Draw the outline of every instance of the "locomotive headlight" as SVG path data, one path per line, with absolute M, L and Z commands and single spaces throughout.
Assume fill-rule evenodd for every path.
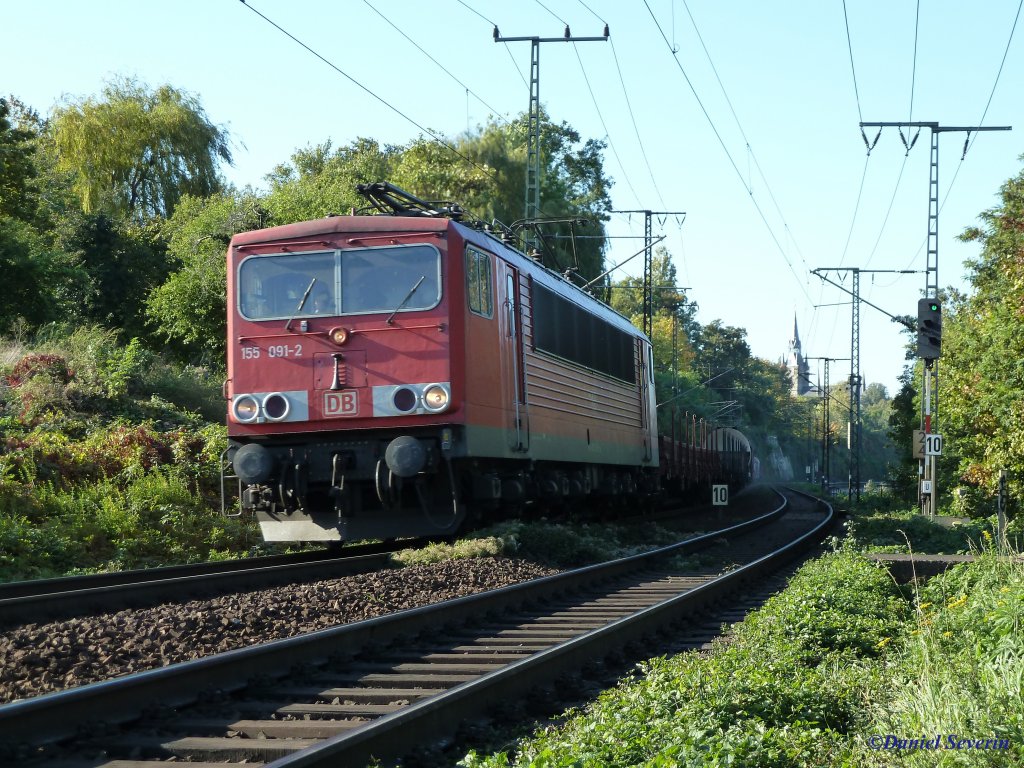
M 432 412 L 440 412 L 446 410 L 449 404 L 450 395 L 447 389 L 441 384 L 430 384 L 424 391 L 422 400 L 425 409 Z
M 262 403 L 265 416 L 270 421 L 281 421 L 287 418 L 290 410 L 290 404 L 288 399 L 280 392 L 274 392 L 265 396 Z
M 347 329 L 343 327 L 335 327 L 330 330 L 328 335 L 331 341 L 336 345 L 341 346 L 347 343 L 352 333 Z
M 256 421 L 260 414 L 260 405 L 257 399 L 251 395 L 242 395 L 234 398 L 232 405 L 232 412 L 237 422 L 244 423 L 250 423 Z

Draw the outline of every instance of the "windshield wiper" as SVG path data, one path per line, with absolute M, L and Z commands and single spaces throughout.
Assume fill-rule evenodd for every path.
M 414 284 L 405 297 L 386 320 L 386 324 L 391 325 L 393 324 L 393 320 L 398 311 L 401 310 L 410 299 L 425 279 L 425 275 L 420 277 L 418 281 Z
M 317 280 L 317 278 L 313 277 L 310 283 L 307 287 L 298 305 L 291 316 L 288 320 L 285 326 L 285 331 L 290 331 L 291 325 L 295 318 L 302 310 L 310 294 L 313 287 Z

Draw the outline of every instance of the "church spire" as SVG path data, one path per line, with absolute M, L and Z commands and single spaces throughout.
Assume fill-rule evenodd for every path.
M 799 364 L 802 349 L 798 329 L 796 313 L 794 311 L 794 317 L 792 337 L 789 342 L 790 360 L 790 365 Z
M 792 337 L 789 342 L 789 358 L 787 366 L 789 369 L 792 381 L 792 395 L 797 396 L 805 394 L 810 391 L 809 370 L 809 363 L 802 353 L 802 347 L 799 335 L 796 313 L 794 311 L 794 319 Z

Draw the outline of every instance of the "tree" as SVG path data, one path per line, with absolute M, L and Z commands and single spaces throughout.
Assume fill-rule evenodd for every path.
M 8 216 L 24 220 L 28 219 L 32 213 L 34 205 L 32 191 L 32 183 L 38 173 L 34 160 L 35 150 L 34 141 L 36 137 L 31 131 L 18 127 L 12 120 L 12 105 L 11 100 L 0 98 L 0 216 Z
M 205 198 L 185 197 L 162 229 L 168 241 L 168 251 L 178 267 L 164 283 L 151 292 L 147 306 L 149 322 L 168 339 L 199 353 L 209 362 L 224 365 L 227 309 L 226 300 L 226 248 L 235 233 L 266 227 L 267 214 L 258 199 L 249 192 L 228 191 Z
M 695 344 L 695 366 L 709 383 L 710 388 L 724 392 L 732 388 L 745 373 L 751 358 L 750 348 L 746 341 L 746 333 L 745 329 L 722 325 L 722 320 L 715 320 L 701 328 Z
M 657 246 L 653 253 L 651 282 L 653 287 L 652 304 L 653 311 L 651 334 L 656 371 L 666 374 L 656 379 L 658 386 L 658 402 L 668 399 L 684 389 L 679 383 L 680 377 L 692 369 L 694 353 L 691 341 L 699 328 L 695 318 L 698 305 L 688 301 L 684 292 L 678 290 L 676 270 L 669 252 L 662 246 Z M 639 328 L 643 328 L 643 277 L 626 277 L 609 285 L 610 305 Z
M 540 218 L 545 219 L 587 220 L 587 225 L 569 223 L 541 224 L 539 232 L 545 239 L 546 264 L 561 271 L 572 269 L 586 282 L 604 272 L 604 223 L 611 208 L 610 194 L 611 181 L 604 173 L 602 153 L 606 145 L 603 141 L 592 139 L 584 140 L 567 122 L 553 124 L 542 109 L 540 117 L 540 154 L 542 162 L 540 177 Z M 508 168 L 516 178 L 503 178 L 500 185 L 508 192 L 513 192 L 514 198 L 505 203 L 509 208 L 495 215 L 507 224 L 522 219 L 525 187 L 528 117 L 524 114 L 503 129 L 491 123 L 488 129 L 504 131 L 507 137 L 505 144 L 516 163 Z M 586 239 L 572 239 L 573 235 L 586 235 Z
M 227 132 L 209 121 L 197 98 L 165 84 L 153 91 L 132 79 L 120 79 L 106 85 L 100 100 L 91 97 L 65 104 L 55 110 L 49 128 L 56 153 L 58 169 L 72 174 L 74 188 L 86 213 L 100 212 L 141 222 L 170 216 L 183 195 L 206 196 L 221 188 L 217 165 L 231 162 Z
M 330 214 L 340 214 L 365 206 L 366 202 L 356 191 L 357 184 L 389 180 L 400 149 L 389 146 L 382 147 L 372 139 L 358 138 L 349 145 L 333 151 L 330 141 L 295 151 L 288 162 L 277 166 L 266 178 L 270 185 L 270 191 L 263 202 L 275 224 L 283 224 L 324 217 Z
M 901 388 L 892 401 L 888 421 L 889 427 L 887 435 L 894 450 L 894 456 L 889 465 L 888 475 L 896 498 L 908 503 L 915 503 L 918 495 L 918 460 L 913 457 L 912 451 L 913 431 L 918 428 L 920 419 L 918 413 L 917 392 L 913 383 L 915 373 L 912 367 L 906 367 L 900 378 Z
M 54 232 L 56 245 L 79 267 L 81 302 L 76 312 L 78 316 L 108 328 L 126 329 L 126 339 L 143 336 L 146 315 L 145 308 L 148 294 L 167 278 L 171 268 L 166 257 L 166 246 L 155 229 L 134 226 L 127 222 L 119 222 L 102 213 L 96 214 L 70 213 L 60 227 Z
M 494 219 L 507 227 L 522 219 L 525 190 L 526 116 L 502 126 L 493 121 L 444 144 L 420 137 L 403 146 L 382 146 L 370 139 L 359 139 L 348 146 L 332 151 L 330 141 L 300 150 L 267 177 L 272 189 L 265 203 L 276 224 L 286 223 L 364 207 L 365 201 L 354 192 L 356 184 L 386 180 L 425 200 L 458 202 L 471 215 L 489 223 Z M 583 139 L 567 123 L 555 124 L 542 119 L 542 213 L 545 218 L 569 219 L 567 223 L 543 225 L 550 268 L 577 270 L 582 279 L 590 279 L 603 272 L 603 223 L 610 208 L 609 181 L 604 174 L 601 141 Z M 586 236 L 572 240 L 573 234 Z
M 981 244 L 981 254 L 967 263 L 974 294 L 969 296 L 950 291 L 943 302 L 943 354 L 939 375 L 940 429 L 945 438 L 944 454 L 940 463 L 940 489 L 960 482 L 994 494 L 999 469 L 1008 469 L 1011 497 L 1018 497 L 1024 489 L 1024 443 L 1019 425 L 1024 408 L 1024 293 L 1024 172 L 1002 184 L 1000 205 L 981 214 L 982 226 L 965 230 L 960 239 Z M 954 466 L 958 477 L 941 477 Z
M 30 326 L 52 319 L 56 313 L 45 291 L 45 271 L 41 254 L 43 250 L 41 240 L 27 223 L 8 217 L 0 216 L 0 269 L 5 285 L 3 301 L 0 301 L 0 333 L 9 333 L 17 322 L 28 320 Z

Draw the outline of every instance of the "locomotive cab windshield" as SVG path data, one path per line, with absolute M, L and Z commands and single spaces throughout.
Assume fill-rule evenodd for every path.
M 241 315 L 247 320 L 266 320 L 287 319 L 293 316 L 335 316 L 427 310 L 437 306 L 441 298 L 441 254 L 433 245 L 417 244 L 340 250 L 305 254 L 288 253 L 250 256 L 240 263 L 238 277 L 239 294 L 238 305 Z

